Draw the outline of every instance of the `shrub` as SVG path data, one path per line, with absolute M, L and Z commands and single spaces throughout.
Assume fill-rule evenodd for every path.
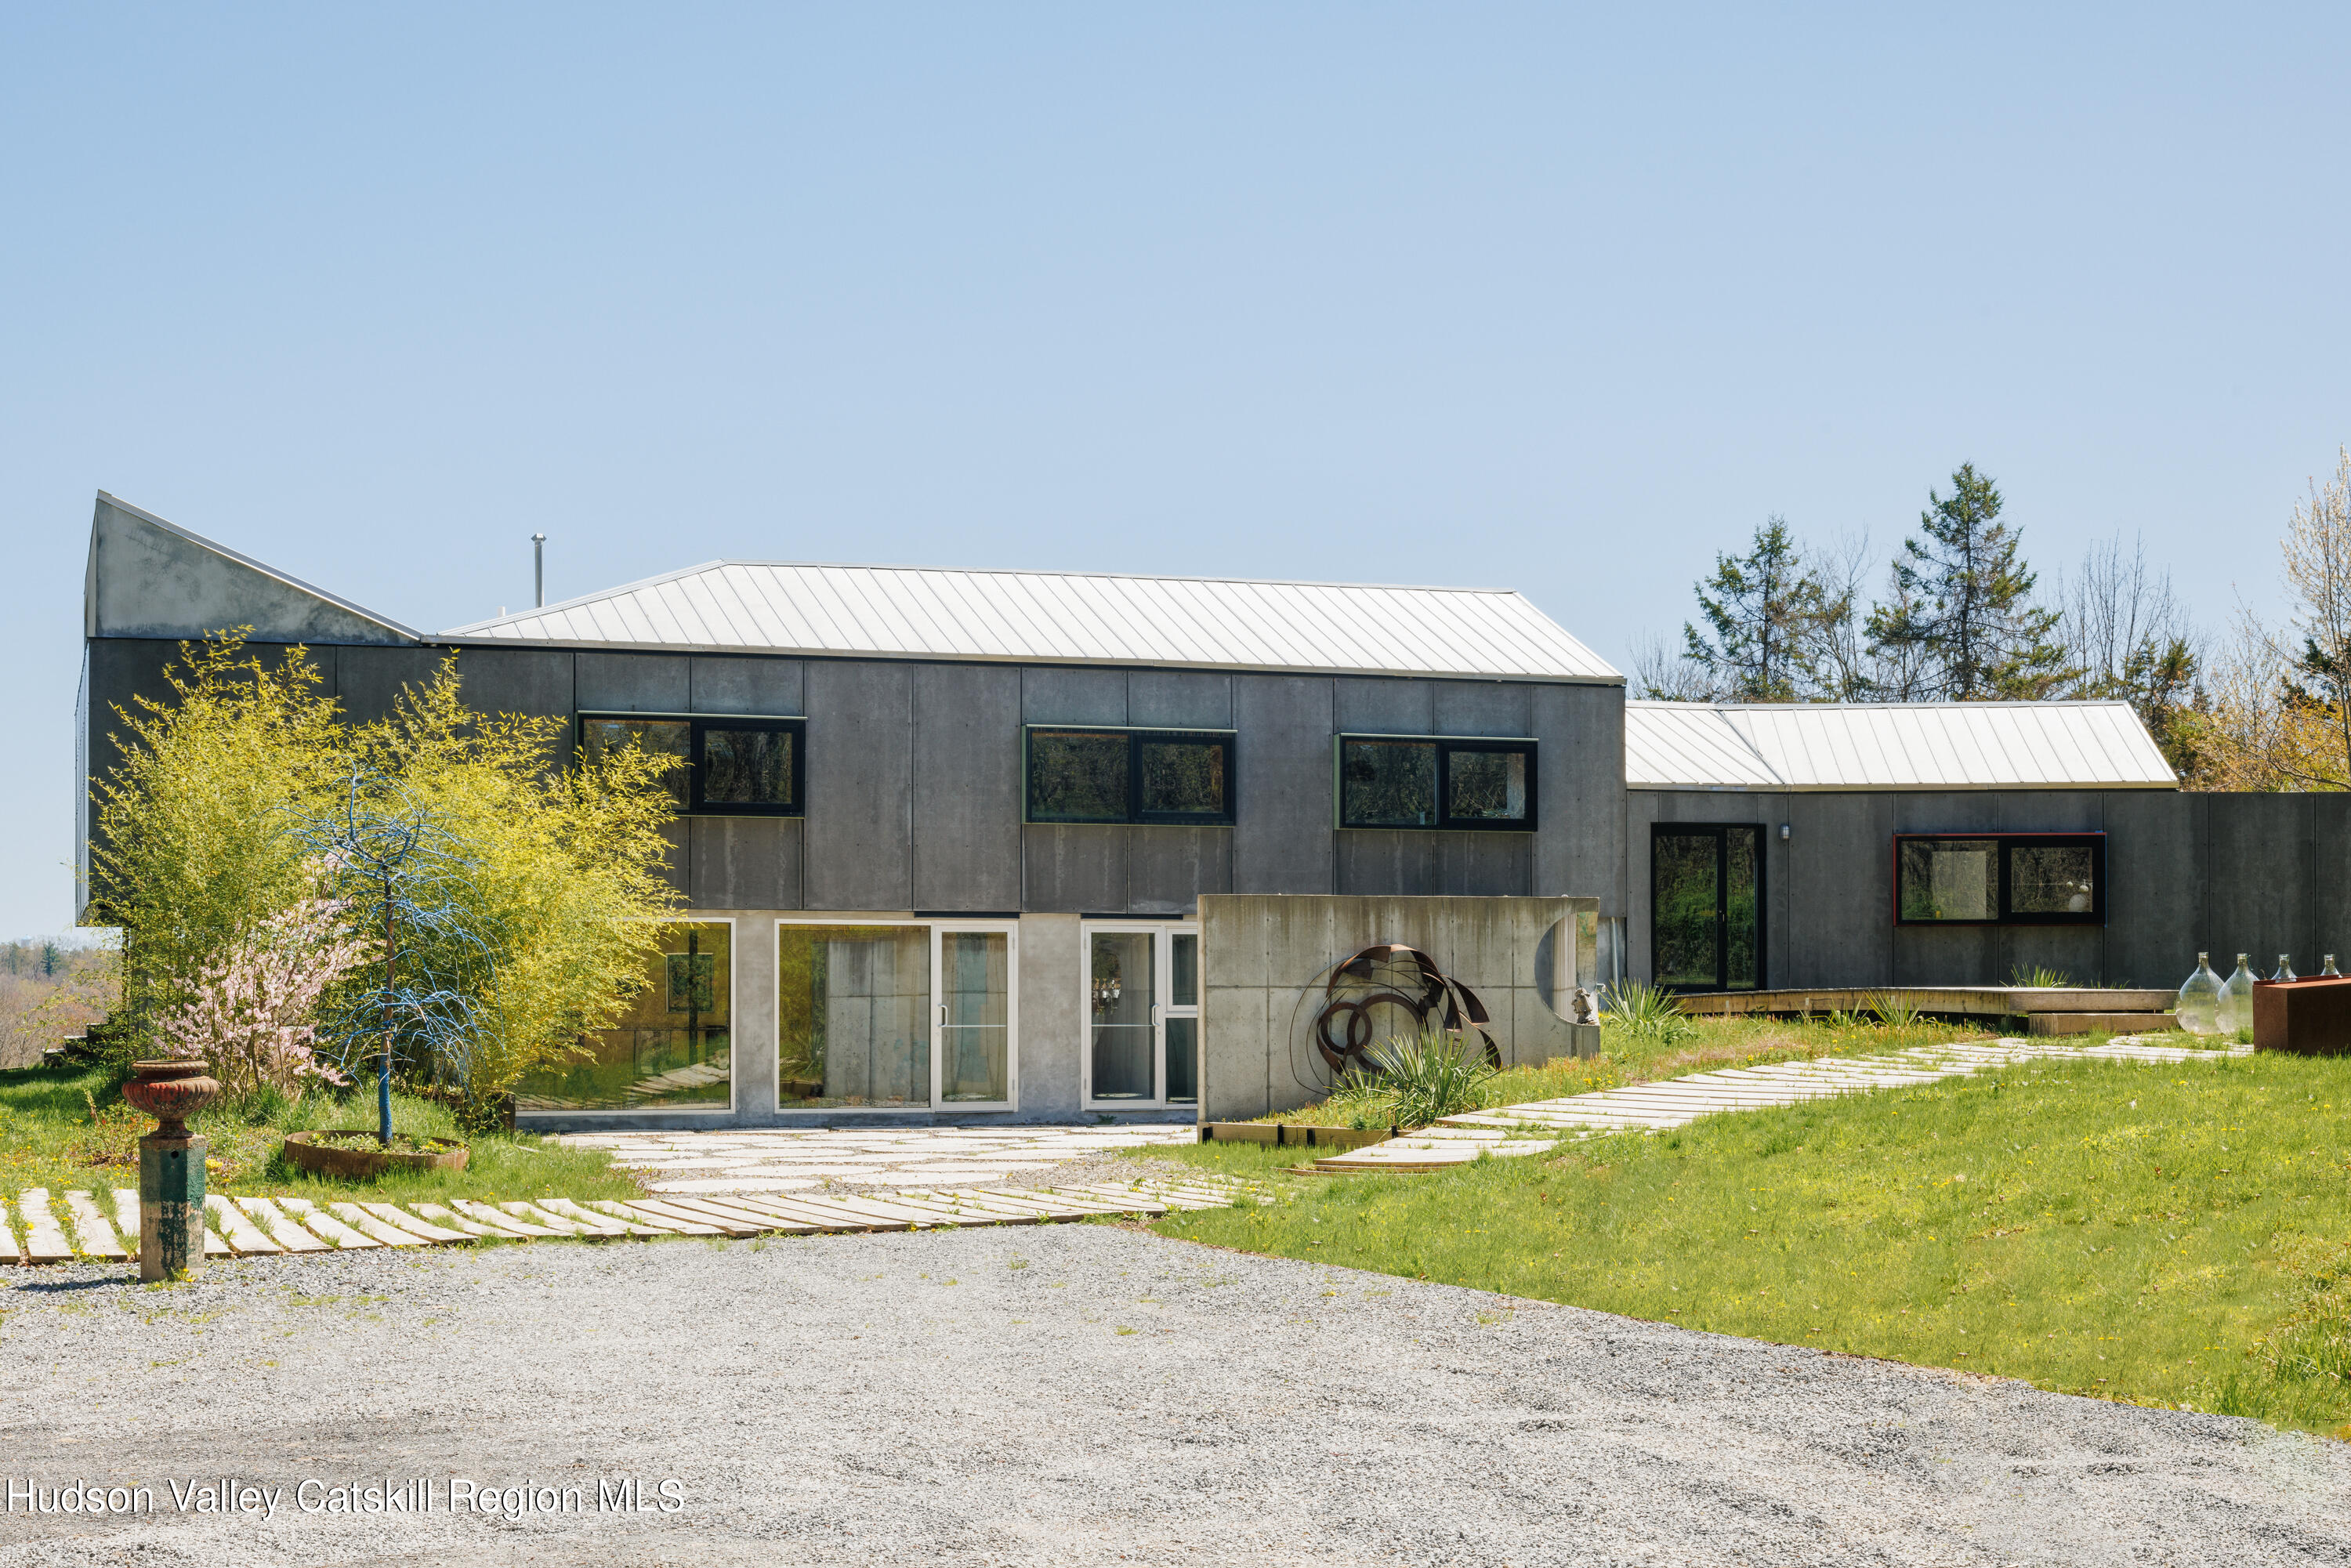
M 1610 990 L 1606 1014 L 1635 1038 L 1661 1045 L 1670 1045 L 1694 1032 L 1694 1028 L 1673 994 L 1641 982 L 1622 981 Z
M 1480 1050 L 1459 1036 L 1432 1025 L 1412 1037 L 1389 1039 L 1374 1044 L 1366 1053 L 1378 1071 L 1390 1110 L 1392 1124 L 1401 1128 L 1420 1127 L 1483 1106 L 1483 1086 L 1496 1074 Z
M 200 970 L 185 1000 L 154 1019 L 152 1046 L 162 1057 L 204 1058 L 231 1099 L 246 1103 L 272 1095 L 290 1100 L 302 1094 L 307 1079 L 340 1080 L 341 1075 L 321 1066 L 314 1055 L 318 1006 L 329 988 L 362 960 L 365 948 L 340 926 L 333 906 L 314 898 L 264 920 L 254 933 L 233 943 Z

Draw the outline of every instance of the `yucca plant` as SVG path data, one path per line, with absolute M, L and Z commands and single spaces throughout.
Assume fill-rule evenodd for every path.
M 1868 1009 L 1879 1023 L 1891 1030 L 1906 1030 L 1918 1023 L 1922 1016 L 1920 1009 L 1903 993 L 1893 991 L 1880 991 L 1870 994 L 1867 1001 Z
M 2010 986 L 2021 988 L 2059 988 L 2071 987 L 2072 979 L 2069 972 L 2041 966 L 2026 970 L 2022 966 L 2012 967 Z
M 1373 1045 L 1365 1054 L 1379 1072 L 1394 1126 L 1406 1129 L 1426 1126 L 1447 1116 L 1479 1109 L 1484 1104 L 1484 1086 L 1496 1073 L 1478 1047 L 1460 1036 L 1431 1024 L 1414 1036 L 1387 1039 Z
M 1673 994 L 1638 981 L 1626 980 L 1608 989 L 1606 1014 L 1635 1038 L 1667 1046 L 1696 1031 Z

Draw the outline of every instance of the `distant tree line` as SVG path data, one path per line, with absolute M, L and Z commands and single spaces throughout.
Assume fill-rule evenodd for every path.
M 2241 605 L 2232 632 L 2216 649 L 2137 541 L 2105 540 L 2046 587 L 2022 554 L 2022 530 L 2003 518 L 2004 499 L 1993 479 L 1963 464 L 1929 502 L 1871 594 L 1867 539 L 1824 548 L 1802 541 L 1778 515 L 1757 529 L 1744 553 L 1717 555 L 1714 571 L 1695 586 L 1699 619 L 1685 624 L 1678 645 L 1656 638 L 1636 652 L 1633 695 L 1652 699 L 1758 703 L 2106 699 L 2128 702 L 2172 766 L 2190 787 L 2257 790 L 2351 789 L 2351 452 L 2340 453 L 2335 476 L 2293 509 L 2283 546 L 2293 610 L 2284 627 L 2272 627 Z

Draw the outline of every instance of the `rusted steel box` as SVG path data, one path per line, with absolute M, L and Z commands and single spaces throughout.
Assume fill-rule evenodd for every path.
M 2288 982 L 2255 981 L 2252 998 L 2254 1042 L 2257 1051 L 2326 1055 L 2351 1053 L 2351 978 L 2299 980 Z

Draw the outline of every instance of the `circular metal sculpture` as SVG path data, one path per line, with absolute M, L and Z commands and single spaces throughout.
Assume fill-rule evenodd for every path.
M 1381 944 L 1364 948 L 1332 970 L 1324 987 L 1324 1000 L 1311 1026 L 1313 1040 L 1334 1077 L 1365 1064 L 1366 1053 L 1379 1040 L 1420 1033 L 1434 1019 L 1445 1031 L 1458 1034 L 1465 1029 L 1475 1029 L 1489 1064 L 1500 1066 L 1499 1050 L 1486 1028 L 1490 1018 L 1473 990 L 1442 973 L 1426 952 L 1400 944 Z

